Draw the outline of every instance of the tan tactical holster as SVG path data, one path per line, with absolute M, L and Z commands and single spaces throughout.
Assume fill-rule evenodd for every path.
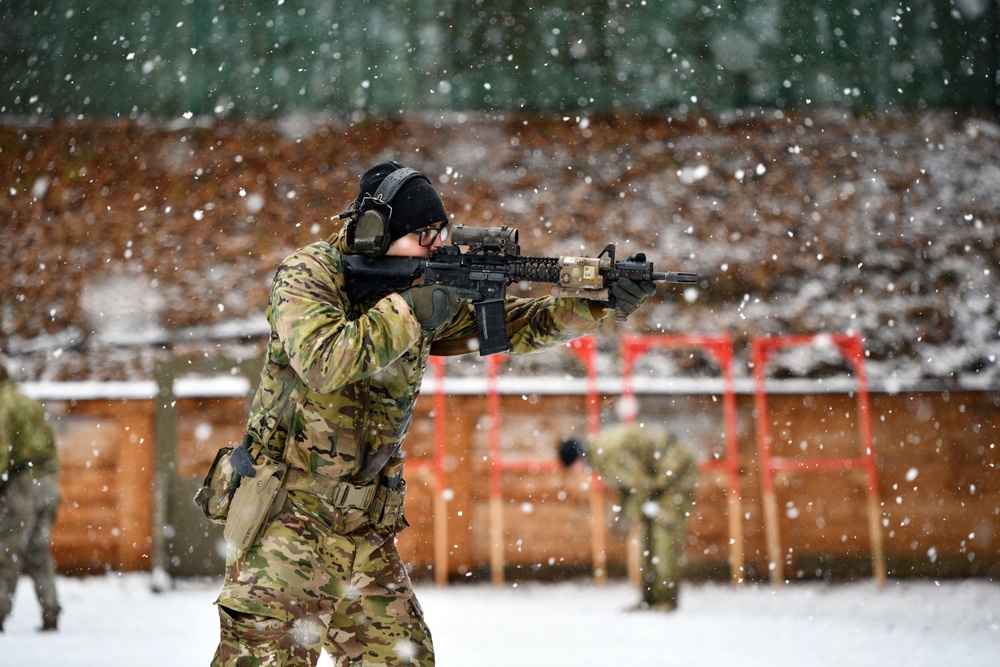
M 240 485 L 233 496 L 224 530 L 224 538 L 230 543 L 243 550 L 255 543 L 268 520 L 276 516 L 284 503 L 285 491 L 283 484 L 289 466 L 283 462 L 275 462 L 264 456 L 264 463 L 254 466 L 256 476 L 241 478 Z

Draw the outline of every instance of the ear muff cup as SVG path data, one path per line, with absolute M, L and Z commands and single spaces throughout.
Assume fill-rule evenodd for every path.
M 373 209 L 369 209 L 360 214 L 348 230 L 348 242 L 354 252 L 370 257 L 380 257 L 386 253 L 391 243 L 389 234 L 388 217 L 380 211 Z

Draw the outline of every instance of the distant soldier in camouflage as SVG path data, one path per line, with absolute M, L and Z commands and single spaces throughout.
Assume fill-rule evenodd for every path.
M 665 430 L 649 425 L 627 424 L 608 428 L 585 444 L 577 438 L 565 438 L 559 445 L 559 459 L 568 467 L 582 456 L 601 473 L 605 481 L 620 494 L 625 515 L 640 526 L 640 537 L 642 601 L 639 608 L 671 611 L 677 608 L 682 555 L 688 516 L 698 475 L 696 461 L 687 447 L 677 441 Z
M 22 393 L 10 379 L 6 368 L 0 363 L 0 632 L 12 608 L 15 591 L 22 570 L 31 577 L 42 612 L 42 631 L 57 631 L 60 608 L 55 583 L 55 567 L 51 552 L 51 533 L 59 503 L 58 469 L 55 438 L 42 404 Z
M 347 300 L 342 256 L 353 253 L 425 257 L 448 238 L 449 222 L 443 204 L 427 177 L 387 162 L 364 173 L 346 228 L 329 240 L 298 249 L 278 266 L 266 312 L 272 332 L 247 428 L 255 457 L 263 453 L 289 464 L 283 503 L 258 540 L 244 551 L 229 546 L 226 580 L 218 600 L 222 634 L 213 665 L 314 665 L 324 647 L 336 665 L 434 665 L 433 643 L 393 537 L 407 525 L 403 512 L 403 440 L 409 428 L 429 354 L 460 354 L 475 351 L 476 329 L 473 309 L 460 293 L 438 285 L 420 285 L 353 303 Z M 596 330 L 616 302 L 632 312 L 655 290 L 652 284 L 629 283 L 606 304 L 568 298 L 507 299 L 507 329 L 514 354 L 545 350 Z M 378 189 L 392 174 L 395 195 L 385 196 Z

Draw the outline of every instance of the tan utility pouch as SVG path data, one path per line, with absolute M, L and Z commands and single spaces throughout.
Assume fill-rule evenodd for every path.
M 265 459 L 266 463 L 255 467 L 256 477 L 243 477 L 231 503 L 224 533 L 225 540 L 243 551 L 256 542 L 268 519 L 276 515 L 284 501 L 285 493 L 282 485 L 288 466 L 283 462 L 275 462 Z
M 399 531 L 407 526 L 404 515 L 404 500 L 406 488 L 406 481 L 401 481 L 396 489 L 389 489 L 385 486 L 380 484 L 377 489 L 375 497 L 369 510 L 370 521 L 377 529 Z
M 406 483 L 403 479 L 403 471 L 406 452 L 399 451 L 391 458 L 383 469 L 381 475 L 381 480 L 378 484 L 374 498 L 369 509 L 370 522 L 378 529 L 402 530 L 406 525 L 404 514 L 404 500 L 406 488 Z

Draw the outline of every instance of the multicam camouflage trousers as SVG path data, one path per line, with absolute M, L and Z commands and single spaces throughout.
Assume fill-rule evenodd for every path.
M 11 613 L 16 586 L 22 570 L 32 579 L 43 617 L 43 622 L 53 623 L 60 613 L 55 582 L 55 567 L 51 552 L 51 534 L 60 499 L 57 472 L 32 474 L 23 473 L 12 476 L 0 494 L 0 621 Z
M 682 572 L 681 562 L 686 531 L 686 519 L 682 514 L 648 519 L 640 522 L 640 548 L 641 554 L 640 569 L 643 604 L 655 608 L 669 610 L 676 608 L 678 603 L 680 577 Z
M 431 667 L 435 664 L 432 639 L 391 534 L 378 534 L 362 529 L 345 535 L 334 532 L 327 506 L 313 495 L 291 490 L 280 514 L 269 523 L 259 541 L 244 552 L 230 548 L 226 580 L 218 601 L 222 636 L 212 666 L 257 667 L 315 665 L 324 647 L 337 667 L 415 665 Z

